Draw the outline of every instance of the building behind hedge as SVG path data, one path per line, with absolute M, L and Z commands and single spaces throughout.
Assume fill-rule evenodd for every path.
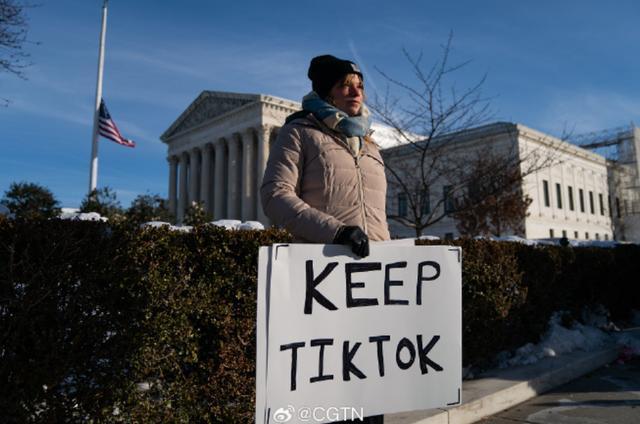
M 463 163 L 478 155 L 514 156 L 512 163 L 518 163 L 524 178 L 519 188 L 521 195 L 529 197 L 532 201 L 516 235 L 531 239 L 563 237 L 586 240 L 627 240 L 640 241 L 638 182 L 638 144 L 640 140 L 638 129 L 633 128 L 617 135 L 617 139 L 591 139 L 590 146 L 609 148 L 604 155 L 529 128 L 521 124 L 499 122 L 443 136 L 446 145 L 442 151 L 436 150 L 440 139 L 433 139 L 433 150 L 439 152 L 442 162 Z M 447 238 L 459 235 L 453 215 L 456 207 L 456 197 L 450 195 L 454 182 L 443 177 L 430 187 L 425 207 L 440 208 L 435 214 L 452 213 L 426 229 L 428 233 Z M 397 146 L 383 151 L 386 163 L 395 165 L 396 169 L 411 169 L 410 163 L 417 163 L 415 152 L 410 146 Z M 407 215 L 405 193 L 391 190 L 388 197 L 388 215 Z M 392 234 L 413 236 L 415 231 L 391 220 Z M 538 169 L 533 161 L 547 164 Z
M 640 184 L 638 164 L 640 160 L 640 131 L 634 127 L 611 134 L 597 134 L 581 142 L 583 148 L 519 124 L 495 123 L 465 131 L 456 135 L 450 150 L 453 155 L 471 155 L 478 152 L 481 147 L 492 146 L 494 151 L 508 154 L 525 155 L 535 149 L 555 155 L 554 165 L 525 176 L 521 191 L 533 200 L 519 235 L 529 238 L 566 237 L 573 239 L 612 239 L 640 241 Z M 198 202 L 216 219 L 256 220 L 268 225 L 268 220 L 262 210 L 258 194 L 271 143 L 288 115 L 301 109 L 300 103 L 268 95 L 203 91 L 163 134 L 161 138 L 168 148 L 169 176 L 169 204 L 179 223 L 191 203 Z M 381 145 L 386 161 L 405 160 L 412 150 L 399 144 L 391 128 L 375 124 L 374 140 Z M 449 216 L 427 229 L 426 233 L 443 237 L 454 237 L 458 235 L 454 220 Z M 452 203 L 445 200 L 447 183 L 443 181 L 429 188 L 430 204 L 443 208 Z M 388 215 L 402 214 L 402 194 L 391 188 L 388 194 Z M 390 220 L 391 233 L 397 236 L 414 236 L 415 231 Z
M 244 221 L 253 220 L 268 224 L 268 220 L 262 209 L 258 193 L 268 156 L 269 146 L 288 115 L 301 109 L 301 103 L 268 95 L 207 91 L 203 91 L 162 135 L 161 140 L 168 146 L 169 180 L 169 207 L 178 222 L 182 221 L 189 206 L 194 202 L 201 202 L 207 212 L 211 213 L 215 219 L 239 219 Z M 384 147 L 394 140 L 390 129 L 375 124 L 376 138 Z

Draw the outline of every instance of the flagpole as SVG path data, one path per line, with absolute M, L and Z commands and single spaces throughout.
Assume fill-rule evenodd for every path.
M 98 67 L 96 91 L 94 110 L 93 130 L 92 135 L 92 146 L 90 168 L 90 172 L 89 193 L 96 189 L 97 185 L 98 163 L 98 126 L 99 110 L 102 97 L 102 82 L 103 78 L 104 50 L 106 33 L 107 13 L 107 6 L 108 0 L 104 0 L 102 11 L 102 24 L 100 38 Z

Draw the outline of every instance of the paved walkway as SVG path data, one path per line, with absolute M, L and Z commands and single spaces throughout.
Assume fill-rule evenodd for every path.
M 640 423 L 640 359 L 637 358 L 624 364 L 615 363 L 601 368 L 594 372 L 515 407 L 480 421 L 481 424 L 515 424 L 519 423 L 554 424 L 635 424 Z
M 586 352 L 578 351 L 558 357 L 546 358 L 535 364 L 487 372 L 478 379 L 463 382 L 461 406 L 385 415 L 385 424 L 470 424 L 484 419 L 484 424 L 529 423 L 589 424 L 606 423 L 640 423 L 640 379 L 639 360 L 632 361 L 623 367 L 613 364 L 620 352 L 619 347 L 613 342 L 595 351 Z M 591 389 L 585 386 L 576 386 L 576 392 L 572 398 L 563 386 L 571 381 L 575 384 L 599 382 L 601 389 Z M 632 419 L 629 421 L 602 421 L 602 413 L 611 415 L 614 408 L 621 420 Z M 572 418 L 576 414 L 588 411 L 600 417 L 589 421 L 584 417 Z M 634 337 L 640 337 L 640 328 L 624 330 Z M 552 391 L 561 394 L 554 398 L 546 398 L 540 394 Z M 606 373 L 599 377 L 590 377 L 594 375 L 599 376 L 601 371 Z

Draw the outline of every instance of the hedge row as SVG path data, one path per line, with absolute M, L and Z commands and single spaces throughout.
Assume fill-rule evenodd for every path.
M 283 231 L 230 231 L 206 225 L 186 234 L 165 229 L 140 229 L 103 223 L 58 221 L 20 222 L 0 220 L 0 382 L 0 419 L 4 422 L 190 422 L 251 423 L 254 409 L 256 279 L 258 246 L 291 240 Z M 479 241 L 459 241 L 463 249 L 463 346 L 465 364 L 480 364 L 500 351 L 537 339 L 553 310 L 561 309 L 577 311 L 585 304 L 602 303 L 619 319 L 640 302 L 640 291 L 634 281 L 640 270 L 640 249 L 636 245 L 610 249 L 533 248 L 516 244 Z

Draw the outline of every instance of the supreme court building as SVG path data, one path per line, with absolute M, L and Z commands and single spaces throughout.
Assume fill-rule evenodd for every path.
M 261 208 L 259 190 L 268 156 L 269 146 L 288 115 L 301 109 L 300 103 L 267 95 L 204 91 L 192 103 L 164 133 L 160 138 L 168 147 L 169 177 L 169 206 L 178 223 L 182 222 L 189 206 L 194 202 L 201 202 L 207 212 L 213 215 L 214 219 L 238 219 L 244 221 L 254 220 L 268 225 L 268 221 Z
M 494 123 L 485 126 L 469 129 L 456 136 L 456 143 L 451 144 L 451 154 L 474 155 L 478 146 L 494 146 L 496 151 L 523 152 L 534 147 L 552 151 L 559 159 L 557 164 L 530 174 L 522 181 L 521 192 L 533 200 L 523 224 L 524 231 L 518 235 L 528 238 L 551 238 L 563 236 L 575 239 L 587 239 L 640 241 L 640 129 L 634 127 L 587 140 L 587 147 L 616 148 L 617 156 L 609 158 L 595 152 L 516 123 Z M 235 219 L 245 221 L 259 221 L 267 227 L 270 223 L 262 210 L 259 192 L 271 144 L 288 115 L 301 109 L 301 103 L 269 95 L 203 91 L 164 133 L 160 138 L 168 146 L 169 178 L 169 206 L 178 223 L 182 223 L 190 205 L 198 201 L 214 219 Z M 408 153 L 404 166 L 409 173 L 417 168 L 412 152 L 391 128 L 373 123 L 374 137 L 389 167 Z M 402 216 L 406 211 L 406 199 L 403 207 L 403 194 L 390 184 L 387 195 L 387 216 Z M 429 189 L 427 206 L 446 208 L 447 181 L 436 181 Z M 448 217 L 427 229 L 427 234 L 443 237 L 459 236 L 453 216 Z M 412 236 L 413 230 L 390 219 L 391 236 Z
M 270 223 L 262 210 L 259 192 L 271 144 L 288 115 L 301 110 L 301 103 L 264 94 L 246 94 L 211 91 L 203 91 L 162 135 L 161 140 L 168 146 L 169 178 L 169 208 L 178 223 L 182 223 L 189 206 L 194 202 L 200 202 L 214 219 L 235 219 L 245 221 L 258 221 L 266 226 Z M 376 142 L 383 147 L 398 144 L 390 129 L 374 123 L 372 127 L 376 132 Z

